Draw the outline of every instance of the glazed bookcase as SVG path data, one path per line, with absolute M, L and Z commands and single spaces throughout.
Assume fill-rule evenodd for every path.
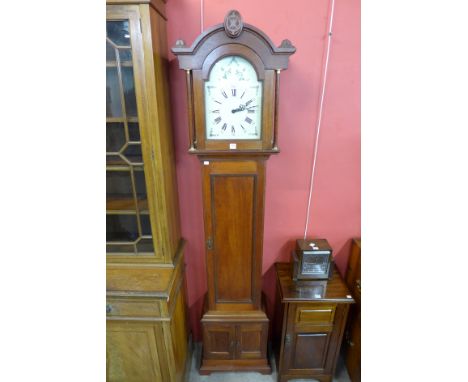
M 168 88 L 168 54 L 166 30 L 165 0 L 120 1 L 107 1 L 106 34 L 106 249 L 107 271 L 106 287 L 107 341 L 107 381 L 183 381 L 188 367 L 186 361 L 190 359 L 189 333 L 187 325 L 186 298 L 183 253 L 183 241 L 181 237 Z

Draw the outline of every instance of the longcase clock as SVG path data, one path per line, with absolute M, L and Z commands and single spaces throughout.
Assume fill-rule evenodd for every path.
M 244 23 L 238 11 L 232 10 L 227 13 L 224 22 L 204 31 L 189 48 L 180 39 L 171 50 L 178 58 L 180 68 L 186 71 L 190 147 L 189 152 L 198 156 L 202 167 L 204 223 L 208 288 L 202 320 L 204 348 L 200 373 L 207 374 L 214 371 L 245 370 L 271 373 L 267 357 L 268 319 L 265 313 L 261 290 L 266 159 L 272 154 L 279 152 L 277 144 L 279 87 L 280 72 L 287 68 L 289 57 L 296 50 L 287 39 L 277 48 L 264 33 L 255 27 Z

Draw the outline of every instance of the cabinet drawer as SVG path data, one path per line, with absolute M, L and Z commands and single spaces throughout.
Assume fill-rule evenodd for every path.
M 331 325 L 333 324 L 336 306 L 331 304 L 327 305 L 302 305 L 297 306 L 296 310 L 295 319 L 296 324 L 301 325 Z
M 159 301 L 155 299 L 143 299 L 111 298 L 107 298 L 106 303 L 106 313 L 108 317 L 119 317 L 117 316 L 126 317 L 160 317 L 161 313 L 159 303 Z

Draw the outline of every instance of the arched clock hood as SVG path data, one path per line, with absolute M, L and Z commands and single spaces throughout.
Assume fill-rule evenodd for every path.
M 281 70 L 287 69 L 288 65 L 288 59 L 291 54 L 295 53 L 296 49 L 289 40 L 285 39 L 277 48 L 268 36 L 258 28 L 249 24 L 244 24 L 238 11 L 232 10 L 226 15 L 225 22 L 211 27 L 198 36 L 190 47 L 186 46 L 184 40 L 178 40 L 172 50 L 173 53 L 178 56 L 179 64 L 180 69 L 188 70 L 201 69 L 203 63 L 213 48 L 222 45 L 234 43 L 244 45 L 255 51 L 262 60 L 266 69 Z

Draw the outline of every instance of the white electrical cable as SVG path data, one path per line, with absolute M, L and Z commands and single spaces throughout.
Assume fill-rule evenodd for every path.
M 200 19 L 201 33 L 203 33 L 204 29 L 204 0 L 201 0 L 200 3 Z
M 313 188 L 318 148 L 318 144 L 320 132 L 322 117 L 323 104 L 326 84 L 327 78 L 329 58 L 331 42 L 333 22 L 335 0 L 331 0 L 331 8 L 329 25 L 327 46 L 325 63 L 324 74 L 320 99 L 319 114 L 318 112 L 316 135 L 315 143 L 314 148 L 314 152 L 310 182 L 308 199 L 307 212 L 304 235 L 304 240 L 306 239 L 307 235 L 308 228 L 312 194 Z

